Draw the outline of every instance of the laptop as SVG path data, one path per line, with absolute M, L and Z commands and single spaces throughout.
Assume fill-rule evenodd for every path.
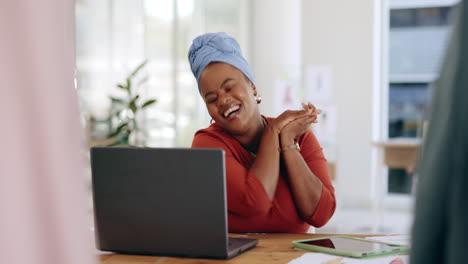
M 96 239 L 97 248 L 104 251 L 111 251 L 120 253 L 225 259 L 230 258 L 256 246 L 257 239 L 228 237 L 226 196 L 224 151 L 220 149 L 158 148 L 106 147 L 93 147 L 91 151 L 92 182 Z

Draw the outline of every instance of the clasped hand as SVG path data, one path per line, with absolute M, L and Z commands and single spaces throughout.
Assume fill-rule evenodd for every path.
M 317 119 L 319 114 L 322 113 L 322 110 L 316 108 L 312 103 L 303 104 L 303 110 L 288 110 L 279 115 L 271 124 L 278 133 L 280 137 L 282 145 L 289 144 L 293 144 L 297 138 L 301 136 L 310 128 L 313 123 L 317 123 L 319 121 Z

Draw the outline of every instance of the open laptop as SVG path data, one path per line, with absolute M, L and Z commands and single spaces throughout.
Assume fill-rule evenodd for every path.
M 93 147 L 91 151 L 91 160 L 96 238 L 97 246 L 100 250 L 131 254 L 157 255 L 229 259 L 257 245 L 257 239 L 239 238 L 230 238 L 227 234 L 227 219 L 224 150 L 218 149 L 198 149 L 103 147 Z

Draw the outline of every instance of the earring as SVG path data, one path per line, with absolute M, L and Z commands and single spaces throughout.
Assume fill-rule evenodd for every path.
M 262 97 L 259 95 L 257 95 L 255 99 L 257 104 L 260 104 L 262 100 Z
M 213 124 L 215 122 L 212 118 L 210 121 L 210 124 Z

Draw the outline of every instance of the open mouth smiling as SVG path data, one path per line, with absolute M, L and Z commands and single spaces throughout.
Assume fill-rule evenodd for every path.
M 239 111 L 240 107 L 240 105 L 233 105 L 228 108 L 230 109 L 228 109 L 223 113 L 223 117 L 226 118 L 228 118 L 234 114 Z

